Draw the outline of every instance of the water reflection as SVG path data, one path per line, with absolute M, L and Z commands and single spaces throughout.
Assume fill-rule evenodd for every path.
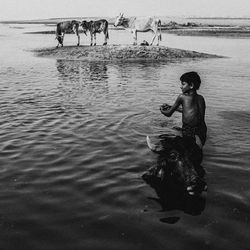
M 126 79 L 131 79 L 139 77 L 147 81 L 150 80 L 156 81 L 160 79 L 161 75 L 160 73 L 159 75 L 159 71 L 166 68 L 166 63 L 164 62 L 148 62 L 142 61 L 140 62 L 120 62 L 116 64 L 116 75 L 121 79 L 125 78 Z M 136 71 L 135 73 L 135 69 L 136 67 Z
M 75 61 L 61 60 L 57 60 L 56 65 L 57 70 L 59 73 L 58 77 L 60 81 L 58 87 L 62 96 L 75 102 L 77 97 L 82 104 L 83 99 L 86 102 L 92 103 L 97 100 L 101 101 L 108 95 L 109 91 L 108 78 L 109 80 L 107 62 L 89 62 Z
M 203 212 L 205 208 L 206 200 L 205 196 L 192 196 L 184 193 L 177 189 L 173 187 L 173 183 L 165 181 L 163 182 L 157 177 L 154 178 L 154 179 L 149 182 L 147 182 L 150 186 L 150 187 L 154 189 L 158 197 L 159 198 L 155 198 L 151 197 L 148 199 L 151 199 L 155 201 L 161 205 L 162 211 L 180 210 L 188 214 L 195 216 L 195 215 L 199 215 Z M 166 218 L 162 218 L 161 221 L 164 222 L 169 223 L 173 223 L 172 217 L 168 217 Z M 177 222 L 178 220 L 174 221 Z
M 57 60 L 56 65 L 57 69 L 60 74 L 59 73 L 59 78 L 63 79 L 67 79 L 71 81 L 78 81 L 89 82 L 93 81 L 97 82 L 99 81 L 103 82 L 107 81 L 108 77 L 107 70 L 107 62 L 85 62 L 79 61 L 61 60 Z

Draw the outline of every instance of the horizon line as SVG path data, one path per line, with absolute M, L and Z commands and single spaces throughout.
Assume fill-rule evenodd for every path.
M 81 16 L 76 16 L 74 17 L 54 17 L 44 18 L 26 19 L 4 19 L 0 20 L 0 22 L 9 22 L 28 21 L 41 21 L 45 20 L 50 21 L 48 20 L 63 19 L 70 19 L 89 18 L 96 18 L 105 17 L 110 18 L 114 18 L 116 17 L 108 16 L 85 16 L 79 17 Z M 166 15 L 156 15 L 154 16 L 169 18 L 184 18 L 189 19 L 187 18 L 196 19 L 250 19 L 250 17 L 244 16 L 233 16 L 235 17 L 229 16 L 186 16 L 182 15 L 178 16 L 179 15 L 174 16 Z M 134 17 L 134 15 L 130 15 L 132 16 L 127 16 L 130 17 Z M 147 16 L 149 15 L 144 15 Z

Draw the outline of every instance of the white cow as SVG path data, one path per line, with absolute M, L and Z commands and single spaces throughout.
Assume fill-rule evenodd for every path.
M 121 12 L 117 18 L 114 24 L 115 27 L 120 26 L 122 26 L 133 34 L 134 42 L 133 44 L 136 45 L 137 43 L 137 32 L 146 32 L 151 30 L 154 33 L 150 45 L 152 45 L 156 36 L 158 40 L 157 45 L 159 45 L 159 41 L 161 40 L 161 29 L 158 33 L 158 26 L 160 30 L 161 21 L 160 19 L 149 17 L 142 17 L 138 18 L 138 17 L 129 18 L 125 18 Z

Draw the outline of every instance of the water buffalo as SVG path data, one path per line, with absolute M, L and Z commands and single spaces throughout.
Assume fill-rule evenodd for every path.
M 80 43 L 79 26 L 79 22 L 75 20 L 71 20 L 73 21 L 66 21 L 58 23 L 56 27 L 56 38 L 58 41 L 58 45 L 55 47 L 59 47 L 60 44 L 63 48 L 63 44 L 64 38 L 65 33 L 72 33 L 72 32 L 76 34 L 78 38 L 78 42 L 77 45 L 78 47 Z
M 85 34 L 89 31 L 91 38 L 91 42 L 90 44 L 92 47 L 93 43 L 93 35 L 94 37 L 94 45 L 96 45 L 96 33 L 100 33 L 103 32 L 104 34 L 104 41 L 103 45 L 107 45 L 107 39 L 109 39 L 108 28 L 108 21 L 104 19 L 99 19 L 101 20 L 91 21 L 83 21 L 82 20 L 81 25 Z
M 161 138 L 157 144 L 152 143 L 149 137 L 147 137 L 147 142 L 150 149 L 154 152 L 159 154 L 157 166 L 152 168 L 143 175 L 143 179 L 150 182 L 150 179 L 157 177 L 161 182 L 165 183 L 171 183 L 175 188 L 180 190 L 190 195 L 199 194 L 206 189 L 206 184 L 203 177 L 205 173 L 201 165 L 203 154 L 202 150 L 196 143 L 194 138 L 189 137 L 173 136 L 164 135 L 159 137 Z
M 122 26 L 133 34 L 134 42 L 133 44 L 136 45 L 137 43 L 137 32 L 146 32 L 151 30 L 153 33 L 153 37 L 150 44 L 151 46 L 154 42 L 156 35 L 158 40 L 157 45 L 159 45 L 159 41 L 161 40 L 161 29 L 159 33 L 158 31 L 158 27 L 160 30 L 161 21 L 160 19 L 149 17 L 143 17 L 139 18 L 137 17 L 129 18 L 125 18 L 121 13 L 116 19 L 114 25 L 115 27 L 120 26 Z

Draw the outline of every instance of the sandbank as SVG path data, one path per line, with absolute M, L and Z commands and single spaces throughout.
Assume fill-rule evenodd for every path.
M 106 46 L 99 45 L 95 46 L 67 46 L 56 48 L 54 47 L 37 49 L 32 51 L 38 56 L 45 57 L 60 59 L 72 60 L 95 61 L 163 61 L 170 62 L 181 61 L 185 59 L 194 59 L 217 58 L 221 58 L 221 56 L 198 52 L 166 47 L 167 46 L 148 46 L 120 45 L 108 45 Z

